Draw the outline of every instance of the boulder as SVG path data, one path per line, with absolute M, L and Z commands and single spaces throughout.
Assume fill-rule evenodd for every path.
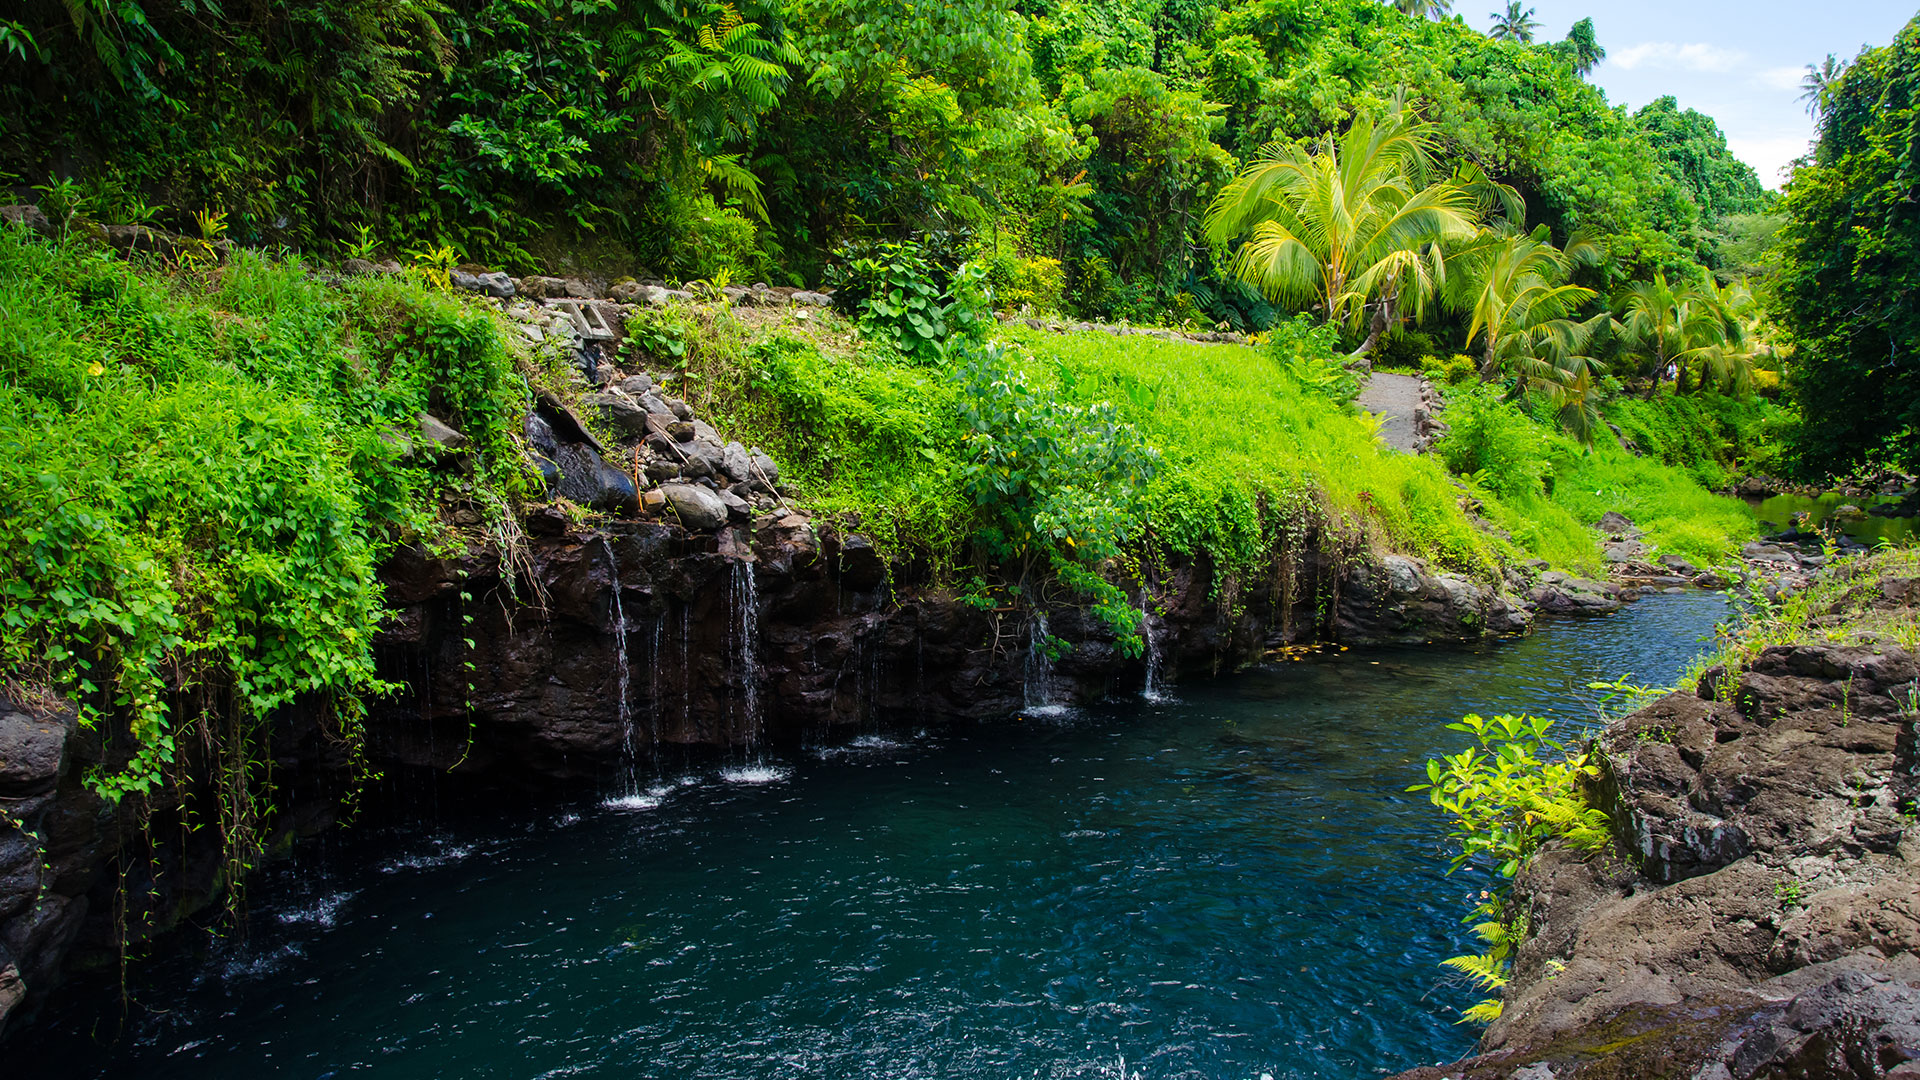
M 752 512 L 750 504 L 741 496 L 730 490 L 723 489 L 717 493 L 717 497 L 725 508 L 728 516 L 728 520 L 735 523 L 744 523 L 751 520 Z
M 1693 577 L 1702 574 L 1702 570 L 1683 557 L 1676 554 L 1667 554 L 1661 556 L 1657 562 L 1677 574 L 1686 577 Z
M 0 698 L 0 798 L 14 799 L 38 795 L 52 790 L 63 770 L 65 743 L 72 729 L 71 715 L 37 718 Z
M 470 440 L 463 434 L 431 414 L 423 412 L 419 415 L 418 423 L 420 434 L 425 441 L 431 444 L 439 450 L 449 452 L 459 450 L 467 446 Z
M 1639 540 L 1619 540 L 1601 544 L 1603 557 L 1611 564 L 1623 564 L 1636 562 L 1646 554 L 1646 547 Z
M 1594 526 L 1603 533 L 1623 539 L 1633 539 L 1644 535 L 1630 519 L 1616 511 L 1607 511 Z
M 771 457 L 763 453 L 756 447 L 750 453 L 750 462 L 753 478 L 758 479 L 769 485 L 776 484 L 781 476 L 777 465 Z
M 719 495 L 701 486 L 684 483 L 666 483 L 659 489 L 667 504 L 683 526 L 692 531 L 713 531 L 727 524 L 729 517 L 729 508 Z
M 609 464 L 594 449 L 583 443 L 568 443 L 561 446 L 556 459 L 561 475 L 556 488 L 559 494 L 579 504 L 608 513 L 637 515 L 639 511 L 638 491 L 631 477 Z
M 792 304 L 822 307 L 826 307 L 832 305 L 832 297 L 826 293 L 802 290 L 791 294 L 789 300 Z
M 751 472 L 751 459 L 742 443 L 735 441 L 726 443 L 722 452 L 721 468 L 725 474 L 737 481 L 749 479 Z
M 619 385 L 621 390 L 636 399 L 641 399 L 653 389 L 654 384 L 652 378 L 645 374 L 636 374 L 624 378 Z M 648 411 L 653 411 L 650 407 Z
M 516 288 L 512 278 L 504 272 L 469 272 L 456 269 L 449 274 L 449 282 L 455 289 L 482 295 L 497 299 L 507 299 L 515 296 Z
M 628 397 L 610 392 L 600 392 L 585 396 L 583 403 L 595 409 L 605 422 L 623 433 L 637 437 L 644 437 L 649 431 L 647 423 L 648 414 L 645 409 Z
M 55 236 L 55 228 L 38 206 L 30 204 L 15 204 L 0 207 L 0 224 L 25 228 L 45 237 Z

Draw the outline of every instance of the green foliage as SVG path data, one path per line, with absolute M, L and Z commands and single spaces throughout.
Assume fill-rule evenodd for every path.
M 1120 555 L 1141 530 L 1148 484 L 1158 471 L 1160 454 L 1105 401 L 1083 406 L 1067 403 L 1031 383 L 997 344 L 983 347 L 955 374 L 962 387 L 961 418 L 967 430 L 961 480 L 980 513 L 979 543 L 994 564 L 1019 564 L 1022 595 L 1033 592 L 1032 568 L 1043 561 L 1059 581 L 1094 600 L 1094 615 L 1113 630 L 1124 652 L 1137 657 L 1143 649 L 1136 612 L 1124 590 L 1101 573 L 1101 564 Z
M 1060 294 L 1083 316 L 1263 326 L 1273 312 L 1259 296 L 1234 287 L 1203 241 L 1198 216 L 1243 159 L 1377 115 L 1401 89 L 1451 155 L 1516 188 L 1557 238 L 1585 230 L 1606 250 L 1599 286 L 1714 256 L 1715 231 L 1749 180 L 1694 114 L 1627 117 L 1578 76 L 1603 54 L 1586 23 L 1549 48 L 1488 39 L 1457 20 L 1410 20 L 1370 0 L 1212 0 L 1199 4 L 1014 5 L 988 0 L 926 6 L 895 0 L 649 0 L 621 5 L 605 0 L 311 0 L 224 10 L 212 34 L 198 0 L 29 0 L 0 41 L 0 161 L 22 177 L 62 176 L 120 189 L 130 200 L 97 200 L 96 213 L 183 229 L 192 208 L 226 208 L 235 241 L 324 248 L 371 227 L 386 250 L 453 244 L 468 257 L 532 271 L 536 251 L 593 249 L 605 272 L 812 281 L 840 245 L 939 232 L 1062 268 L 1061 286 L 1035 261 L 1029 284 L 996 274 L 1004 299 L 1041 308 Z
M 985 287 L 986 270 L 966 262 L 947 275 L 944 290 L 938 269 L 918 245 L 883 241 L 865 253 L 849 252 L 830 277 L 836 304 L 857 320 L 862 330 L 910 357 L 929 363 L 943 358 L 950 339 L 980 341 L 991 319 Z
M 221 830 L 231 872 L 257 856 L 270 726 L 283 709 L 314 709 L 357 760 L 363 699 L 384 689 L 374 674 L 372 636 L 384 613 L 373 567 L 395 541 L 433 530 L 429 499 L 436 485 L 425 450 L 406 452 L 420 412 L 430 409 L 464 429 L 477 446 L 465 495 L 500 514 L 521 480 L 512 438 L 526 391 L 489 318 L 437 293 L 395 280 L 357 282 L 344 294 L 315 283 L 299 265 L 236 254 L 214 283 L 147 274 L 78 243 L 48 245 L 0 231 L 0 589 L 8 598 L 0 625 L 0 671 L 74 696 L 85 724 L 101 729 L 112 753 L 85 781 L 108 799 L 149 795 L 182 777 L 190 741 L 214 763 L 220 807 L 206 815 Z
M 860 530 L 890 550 L 923 550 L 939 567 L 951 566 L 973 529 L 973 505 L 962 489 L 959 387 L 942 372 L 908 362 L 891 348 L 869 347 L 852 356 L 828 355 L 811 341 L 779 333 L 749 347 L 745 358 L 751 369 L 752 396 L 720 405 L 741 438 L 763 446 L 781 463 L 783 478 L 812 509 L 858 521 Z
M 1024 345 L 1043 369 L 1051 367 L 1057 396 L 1077 404 L 1108 401 L 1162 453 L 1162 465 L 1149 487 L 1147 521 L 1153 540 L 1178 553 L 1208 555 L 1224 574 L 1271 572 L 1275 550 L 1304 544 L 1315 531 L 1328 550 L 1372 540 L 1473 573 L 1490 573 L 1501 548 L 1462 515 L 1454 489 L 1436 460 L 1399 454 L 1380 445 L 1369 422 L 1339 407 L 1320 391 L 1299 383 L 1274 351 L 1128 337 L 1121 345 L 1105 333 L 1055 334 L 1009 329 L 1002 334 Z M 1292 361 L 1322 368 L 1338 361 L 1321 330 L 1297 340 Z
M 1608 433 L 1587 446 L 1557 431 L 1550 402 L 1505 401 L 1490 387 L 1463 387 L 1450 391 L 1444 418 L 1451 430 L 1435 445 L 1435 452 L 1456 474 L 1472 479 L 1485 496 L 1483 513 L 1527 551 L 1554 564 L 1594 572 L 1600 570 L 1590 526 L 1611 509 L 1625 514 L 1647 533 L 1645 539 L 1656 551 L 1674 552 L 1709 566 L 1729 556 L 1735 546 L 1757 532 L 1752 511 L 1737 499 L 1712 494 L 1709 488 L 1724 483 L 1735 456 L 1757 451 L 1779 414 L 1772 406 L 1710 394 L 1615 400 L 1606 414 L 1647 456 L 1638 456 L 1622 448 Z M 1530 403 L 1547 416 L 1545 421 L 1527 410 Z
M 1752 465 L 1755 459 L 1769 452 L 1777 430 L 1788 418 L 1780 407 L 1761 398 L 1738 398 L 1710 392 L 1685 395 L 1660 394 L 1650 398 L 1622 396 L 1609 403 L 1604 410 L 1607 420 L 1644 453 L 1685 472 L 1700 486 L 1711 490 L 1725 489 L 1738 471 L 1765 471 Z
M 1510 880 L 1536 851 L 1550 841 L 1563 840 L 1576 851 L 1596 852 L 1610 842 L 1610 822 L 1605 812 L 1587 804 L 1581 785 L 1600 774 L 1587 753 L 1574 753 L 1546 735 L 1553 721 L 1529 716 L 1500 715 L 1490 720 L 1471 714 L 1447 728 L 1472 734 L 1478 745 L 1426 762 L 1427 782 L 1407 789 L 1427 792 L 1433 805 L 1449 816 L 1455 851 L 1449 873 L 1471 865 Z M 1487 892 L 1466 919 L 1489 948 L 1483 954 L 1450 958 L 1443 963 L 1472 977 L 1484 989 L 1498 989 L 1505 985 L 1509 956 L 1527 936 L 1527 917 L 1512 905 L 1508 885 Z M 1468 1010 L 1464 1021 L 1487 1023 L 1500 1016 L 1501 1001 L 1491 997 Z
M 1711 117 L 1691 109 L 1681 110 L 1674 97 L 1664 96 L 1639 109 L 1633 116 L 1634 123 L 1646 132 L 1664 170 L 1687 189 L 1702 212 L 1702 221 L 1711 223 L 1732 215 L 1758 213 L 1764 206 L 1763 188 L 1752 168 L 1729 153 L 1725 137 Z
M 1470 478 L 1481 487 L 1497 495 L 1508 497 L 1540 494 L 1551 468 L 1548 456 L 1548 436 L 1521 409 L 1487 389 L 1479 387 L 1454 391 L 1447 396 L 1446 421 L 1450 429 L 1434 448 L 1452 472 Z
M 1360 379 L 1337 352 L 1338 334 L 1334 328 L 1303 317 L 1276 325 L 1265 334 L 1265 342 L 1269 353 L 1297 386 L 1321 395 L 1342 408 L 1350 407 L 1361 391 Z
M 1867 50 L 1820 92 L 1820 136 L 1812 162 L 1796 170 L 1781 205 L 1788 219 L 1778 238 L 1777 314 L 1795 342 L 1787 378 L 1804 420 L 1792 437 L 1798 471 L 1807 476 L 1826 475 L 1865 461 L 1887 439 L 1895 467 L 1920 467 L 1920 366 L 1911 351 L 1920 334 L 1920 310 L 1911 299 L 1920 285 L 1920 202 L 1916 202 L 1913 149 L 1920 137 L 1920 18 L 1905 25 L 1889 46 Z

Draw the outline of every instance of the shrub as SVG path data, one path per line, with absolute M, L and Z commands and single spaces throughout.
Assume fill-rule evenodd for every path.
M 228 882 L 235 886 L 259 850 L 272 721 L 291 705 L 313 708 L 356 761 L 364 698 L 385 688 L 374 676 L 373 635 L 385 613 L 373 568 L 396 541 L 437 535 L 430 502 L 437 489 L 477 503 L 499 523 L 524 479 L 513 439 L 529 393 L 487 312 L 400 279 L 358 280 L 339 292 L 310 279 L 301 265 L 238 253 L 211 285 L 197 274 L 165 279 L 76 244 L 44 245 L 0 230 L 0 595 L 0 670 L 73 696 L 84 724 L 102 729 L 117 763 L 88 773 L 86 784 L 108 799 L 145 795 L 183 779 L 189 744 L 211 764 Z M 428 472 L 425 449 L 409 449 L 420 412 L 430 410 L 464 431 L 475 446 L 465 477 Z
M 1503 497 L 1541 493 L 1551 472 L 1545 432 L 1513 404 L 1502 400 L 1488 388 L 1472 387 L 1449 393 L 1445 418 L 1450 430 L 1434 447 L 1452 472 L 1468 477 L 1485 489 Z
M 1472 865 L 1492 872 L 1502 879 L 1512 879 L 1527 860 L 1548 841 L 1563 839 L 1576 850 L 1599 851 L 1610 842 L 1609 821 L 1605 812 L 1589 806 L 1581 793 L 1581 783 L 1600 774 L 1586 753 L 1573 753 L 1546 735 L 1553 721 L 1529 716 L 1500 715 L 1489 721 L 1473 714 L 1447 728 L 1472 734 L 1478 745 L 1426 763 L 1427 783 L 1411 786 L 1408 791 L 1427 791 L 1431 802 L 1451 818 L 1450 836 L 1457 847 L 1449 873 Z M 1450 958 L 1443 963 L 1468 975 L 1484 989 L 1500 989 L 1507 981 L 1508 957 L 1527 935 L 1527 915 L 1510 904 L 1510 887 L 1486 892 L 1466 919 L 1489 948 L 1484 953 Z M 1487 1023 L 1501 1015 L 1501 1001 L 1490 997 L 1467 1010 L 1464 1020 Z
M 1063 583 L 1095 601 L 1094 614 L 1113 630 L 1124 652 L 1138 656 L 1143 648 L 1135 611 L 1123 590 L 1100 574 L 1100 564 L 1121 554 L 1142 529 L 1147 485 L 1158 470 L 1159 454 L 1106 401 L 1083 406 L 1064 402 L 1030 382 L 1000 346 L 982 347 L 957 374 L 962 387 L 961 416 L 967 430 L 961 480 L 981 515 L 978 537 L 986 554 L 997 563 L 1019 565 L 1021 594 L 1030 596 L 1034 568 L 1041 562 Z
M 1026 258 L 1004 253 L 995 256 L 987 262 L 988 282 L 999 306 L 1004 309 L 1017 311 L 1025 309 L 1038 313 L 1059 312 L 1064 292 L 1064 270 L 1059 260 L 1040 256 Z
M 828 281 L 835 287 L 835 304 L 855 319 L 866 333 L 923 362 L 939 361 L 950 338 L 981 340 L 991 320 L 986 270 L 975 264 L 965 262 L 944 278 L 919 244 L 883 242 L 863 251 L 842 251 L 842 260 L 832 267 Z

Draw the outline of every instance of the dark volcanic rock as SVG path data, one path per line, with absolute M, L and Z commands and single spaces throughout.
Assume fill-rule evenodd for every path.
M 399 613 L 380 640 L 383 673 L 409 687 L 409 697 L 380 704 L 369 727 L 380 760 L 459 770 L 528 785 L 613 774 L 622 760 L 616 646 L 625 637 L 632 674 L 628 712 L 665 746 L 729 746 L 756 730 L 771 742 L 789 744 L 896 721 L 920 725 L 1009 715 L 1028 699 L 1025 661 L 1032 624 L 1018 610 L 982 611 L 930 582 L 923 566 L 889 562 L 869 539 L 793 513 L 738 522 L 746 508 L 698 485 L 668 482 L 660 497 L 715 504 L 694 530 L 667 518 L 607 525 L 598 533 L 571 532 L 557 514 L 529 533 L 520 574 L 509 591 L 498 557 L 484 551 L 442 561 L 415 547 L 398 551 L 383 574 Z M 1218 581 L 1205 559 L 1168 566 L 1150 584 L 1167 678 L 1216 673 L 1259 661 L 1276 646 L 1331 638 L 1350 643 L 1475 638 L 1525 626 L 1525 611 L 1487 586 L 1431 572 L 1413 559 L 1345 571 L 1308 548 L 1268 579 Z M 1048 631 L 1072 643 L 1049 688 L 1060 702 L 1097 700 L 1142 678 L 1141 662 L 1123 656 L 1105 626 L 1072 608 L 1053 612 Z M 741 626 L 756 627 L 749 665 L 742 657 Z M 475 597 L 463 610 L 457 597 L 463 587 Z
M 1709 668 L 1693 693 L 1673 693 L 1608 727 L 1599 741 L 1606 765 L 1594 797 L 1610 809 L 1619 846 L 1629 858 L 1580 859 L 1555 847 L 1533 860 L 1515 882 L 1515 898 L 1529 907 L 1532 935 L 1516 953 L 1502 1016 L 1486 1033 L 1479 1058 L 1403 1074 L 1403 1078 L 1794 1078 L 1818 1080 L 1920 1076 L 1920 828 L 1913 811 L 1920 788 L 1920 715 L 1912 711 L 1920 667 L 1906 649 L 1884 646 L 1781 645 L 1765 648 L 1735 677 Z M 1906 604 L 1904 578 L 1879 580 L 1876 604 Z

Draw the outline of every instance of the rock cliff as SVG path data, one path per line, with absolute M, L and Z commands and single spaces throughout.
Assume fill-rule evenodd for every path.
M 1822 599 L 1791 641 L 1759 647 L 1736 668 L 1711 667 L 1688 692 L 1674 693 L 1608 727 L 1600 739 L 1606 773 L 1591 797 L 1610 811 L 1616 834 L 1616 855 L 1585 860 L 1552 848 L 1521 871 L 1514 893 L 1529 909 L 1533 936 L 1517 953 L 1502 1017 L 1486 1032 L 1480 1057 L 1403 1074 L 1402 1080 L 1585 1080 L 1591 1078 L 1865 1080 L 1920 1077 L 1920 698 L 1920 667 L 1910 646 L 1920 583 L 1910 572 L 1862 575 L 1842 566 L 1836 599 Z

